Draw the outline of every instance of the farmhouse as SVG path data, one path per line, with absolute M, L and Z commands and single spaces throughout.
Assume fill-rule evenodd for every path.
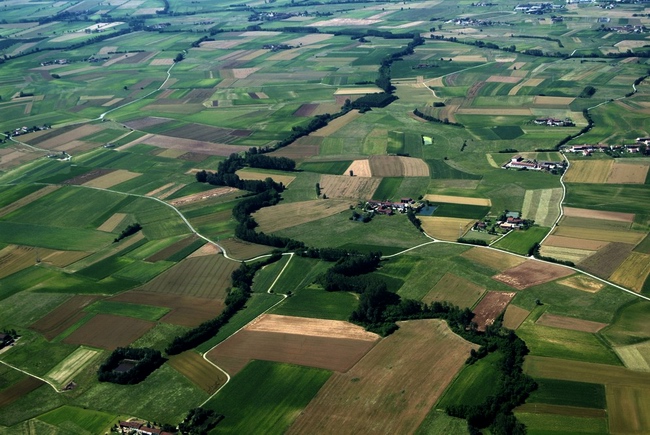
M 547 171 L 556 174 L 559 170 L 564 171 L 567 162 L 541 161 L 525 159 L 520 155 L 516 155 L 511 158 L 512 159 L 501 167 L 507 169 L 531 170 L 542 171 Z
M 563 120 L 552 118 L 540 118 L 534 120 L 534 123 L 538 125 L 556 126 L 563 127 L 570 127 L 575 125 L 570 118 L 566 118 Z
M 411 198 L 401 198 L 400 202 L 380 201 L 376 201 L 372 200 L 367 202 L 365 208 L 368 210 L 378 214 L 393 215 L 395 211 L 398 211 L 405 214 L 410 208 L 417 212 L 422 207 L 421 203 L 415 201 Z
M 119 421 L 119 427 L 122 434 L 128 434 L 151 435 L 174 435 L 171 433 L 157 428 L 149 427 L 145 424 L 141 422 L 135 421 Z

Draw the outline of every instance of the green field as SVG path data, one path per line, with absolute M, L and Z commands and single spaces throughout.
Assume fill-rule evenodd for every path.
M 605 409 L 606 405 L 605 386 L 601 384 L 594 384 L 579 382 L 548 379 L 536 379 L 539 388 L 531 394 L 527 400 L 527 403 L 547 403 L 555 405 Z
M 138 318 L 145 320 L 155 321 L 158 320 L 170 311 L 168 308 L 134 304 L 102 300 L 94 303 L 86 308 L 85 311 L 97 314 L 103 313 Z
M 313 172 L 321 174 L 342 175 L 346 175 L 345 172 L 352 162 L 351 160 L 344 160 L 342 161 L 312 162 L 307 162 L 300 165 L 300 169 L 304 171 Z
M 495 351 L 472 365 L 466 365 L 454 380 L 437 403 L 436 408 L 444 409 L 449 406 L 460 405 L 477 405 L 481 404 L 490 396 L 497 393 L 496 386 L 498 385 L 492 380 L 500 375 L 498 364 L 502 355 Z
M 494 244 L 494 247 L 522 255 L 529 255 L 531 250 L 535 244 L 540 242 L 548 232 L 550 228 L 534 226 L 526 230 L 514 230 Z
M 442 203 L 436 203 L 437 208 L 434 212 L 433 216 L 475 219 L 481 219 L 485 217 L 490 210 L 490 206 L 479 206 L 462 204 Z
M 117 419 L 115 415 L 107 413 L 95 411 L 68 406 L 63 406 L 38 417 L 38 419 L 69 432 L 87 431 L 91 433 L 101 433 L 109 427 Z
M 517 412 L 515 414 L 519 420 L 527 426 L 527 434 L 534 435 L 550 434 L 557 435 L 588 434 L 605 434 L 609 433 L 607 429 L 607 421 L 603 418 L 591 418 L 567 416 L 562 415 L 525 413 Z
M 204 406 L 226 416 L 212 432 L 216 433 L 283 433 L 331 375 L 331 372 L 325 370 L 264 361 L 252 361 L 228 383 L 221 392 Z
M 329 292 L 317 287 L 310 286 L 302 289 L 296 292 L 271 312 L 275 314 L 337 320 L 343 320 L 347 321 L 357 305 L 357 299 L 355 295 L 343 292 Z
M 401 177 L 386 177 L 382 179 L 380 184 L 376 190 L 373 195 L 373 199 L 382 201 L 385 200 L 396 199 L 398 190 L 400 186 L 404 179 Z

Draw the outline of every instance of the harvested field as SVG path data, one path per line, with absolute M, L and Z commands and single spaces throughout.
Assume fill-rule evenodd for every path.
M 492 277 L 494 279 L 517 289 L 522 290 L 529 287 L 565 277 L 574 273 L 571 269 L 564 267 L 541 262 L 536 260 L 530 259 L 519 265 L 506 270 L 499 274 Z
M 231 238 L 220 241 L 219 244 L 225 249 L 229 256 L 239 259 L 245 259 L 254 258 L 260 255 L 268 254 L 273 248 L 269 246 L 256 244 L 239 240 L 237 239 Z
M 334 134 L 339 130 L 347 125 L 356 119 L 361 116 L 358 110 L 352 110 L 345 114 L 331 121 L 330 121 L 328 125 L 315 131 L 310 134 L 310 136 L 321 137 L 327 137 Z
M 301 162 L 311 157 L 319 155 L 320 150 L 320 146 L 323 140 L 323 137 L 310 136 L 306 136 L 300 138 L 289 145 L 272 152 L 269 156 L 278 157 L 285 157 Z
M 613 166 L 613 160 L 578 160 L 572 162 L 564 178 L 564 182 L 585 183 L 606 183 Z
M 193 351 L 187 351 L 180 354 L 169 357 L 168 364 L 200 388 L 210 394 L 212 394 L 228 381 L 223 372 L 209 362 L 202 358 L 202 356 Z
M 552 234 L 556 236 L 563 236 L 573 238 L 611 242 L 618 242 L 632 244 L 637 244 L 645 237 L 645 233 L 628 231 L 624 231 L 597 229 L 568 226 L 558 226 Z
M 487 78 L 486 82 L 511 83 L 518 83 L 521 79 L 521 77 L 505 76 L 494 75 Z
M 189 123 L 179 127 L 165 131 L 165 135 L 170 136 L 201 141 L 206 141 L 214 143 L 229 143 L 238 137 L 246 137 L 253 133 L 249 130 L 236 130 L 225 128 L 219 128 L 201 124 Z M 213 92 L 210 90 L 208 95 L 202 99 L 209 98 Z M 191 97 L 189 93 L 185 98 Z
M 220 344 L 208 353 L 207 357 L 232 375 L 237 373 L 252 359 L 283 362 L 344 372 L 348 370 L 355 364 L 376 344 L 380 337 L 348 322 L 265 314 L 253 321 L 243 329 Z
M 484 56 L 478 55 L 460 55 L 453 57 L 453 61 L 458 62 L 487 62 L 487 60 Z
M 177 149 L 189 152 L 195 152 L 209 155 L 213 155 L 226 157 L 233 153 L 237 153 L 246 149 L 245 147 L 195 140 L 161 135 L 149 134 L 130 143 L 126 146 L 122 147 L 122 149 L 142 143 L 167 149 Z
M 631 252 L 630 254 L 615 271 L 609 278 L 614 282 L 637 292 L 641 292 L 644 284 L 650 272 L 650 255 L 637 252 Z
M 170 204 L 176 207 L 195 203 L 201 201 L 214 198 L 232 193 L 237 191 L 237 188 L 227 187 L 220 187 L 198 193 L 185 196 L 168 201 Z
M 469 230 L 476 221 L 473 219 L 468 219 L 430 216 L 421 216 L 420 218 L 423 230 L 433 238 L 450 241 L 455 241 Z
M 554 315 L 546 312 L 535 322 L 539 325 L 571 330 L 595 333 L 608 325 L 606 323 L 594 322 L 576 318 Z
M 0 279 L 8 276 L 19 271 L 36 264 L 42 255 L 48 255 L 57 251 L 41 248 L 36 248 L 28 246 L 9 245 L 0 250 Z
M 570 261 L 576 264 L 584 260 L 593 255 L 597 251 L 593 250 L 589 250 L 572 248 L 548 246 L 545 245 L 540 247 L 540 253 L 542 256 L 549 257 L 564 261 Z
M 150 262 L 154 262 L 168 259 L 171 256 L 193 244 L 196 241 L 200 239 L 195 235 L 191 235 L 157 252 L 144 260 Z
M 611 171 L 605 183 L 614 184 L 644 184 L 647 176 L 648 170 L 650 166 L 643 164 L 639 164 L 621 163 L 617 161 L 612 167 Z
M 374 193 L 381 182 L 381 178 L 351 177 L 347 176 L 325 175 L 321 175 L 320 182 L 321 192 L 329 198 L 343 198 L 367 200 L 371 199 Z
M 66 385 L 78 373 L 92 360 L 98 355 L 100 354 L 100 351 L 82 347 L 80 347 L 67 357 L 45 375 L 45 377 L 62 386 Z
M 530 313 L 530 311 L 524 309 L 514 305 L 510 304 L 506 309 L 503 322 L 504 327 L 515 330 L 520 326 Z
M 39 259 L 41 259 L 41 263 L 48 264 L 56 267 L 63 268 L 84 258 L 91 254 L 90 252 L 78 251 L 54 251 L 48 255 L 44 255 Z M 42 251 L 39 248 L 39 256 Z
M 408 176 L 415 177 L 420 176 L 429 177 L 429 167 L 423 160 L 409 157 L 393 156 L 373 156 L 369 159 L 369 163 L 372 175 L 376 177 L 397 177 Z
M 160 322 L 189 327 L 195 327 L 203 322 L 213 318 L 220 314 L 224 307 L 222 300 L 165 294 L 149 292 L 138 290 L 123 293 L 110 299 L 111 301 L 154 306 L 170 308 L 170 312 L 160 319 Z
M 187 258 L 155 278 L 139 290 L 150 292 L 224 300 L 226 296 L 226 291 L 230 284 L 230 277 L 232 272 L 239 267 L 239 263 L 225 259 L 222 255 L 193 258 Z
M 545 189 L 527 190 L 524 199 L 522 210 L 522 217 L 526 219 L 530 219 L 534 220 L 536 224 L 546 227 L 552 226 L 557 220 L 560 214 L 559 205 L 561 201 L 563 193 L 561 188 Z
M 351 172 L 354 176 L 363 177 L 371 177 L 372 175 L 370 164 L 370 162 L 367 158 L 362 160 L 354 160 L 351 165 L 346 169 L 342 175 L 349 175 Z
M 87 314 L 81 310 L 101 298 L 99 296 L 77 295 L 69 299 L 61 305 L 53 310 L 31 325 L 29 328 L 42 334 L 47 340 L 51 340 L 83 318 Z
M 471 349 L 476 349 L 476 345 L 468 342 L 454 334 L 442 320 L 419 320 L 407 322 L 398 322 L 400 329 L 376 345 L 364 358 L 345 374 L 334 373 L 289 429 L 288 434 L 317 433 L 356 434 L 361 433 L 412 433 L 417 429 L 429 411 L 461 368 Z
M 533 104 L 538 105 L 548 105 L 563 106 L 567 106 L 573 102 L 575 98 L 571 97 L 564 97 L 542 96 L 535 96 L 533 100 Z
M 650 408 L 650 390 L 646 387 L 630 385 L 613 385 L 607 387 L 607 395 L 609 426 L 611 433 L 638 433 L 650 433 L 650 415 L 647 413 Z
M 0 218 L 47 195 L 59 189 L 59 186 L 48 185 L 13 202 L 1 208 L 0 209 Z
M 590 293 L 595 293 L 602 289 L 606 285 L 601 282 L 582 274 L 577 274 L 573 276 L 557 282 L 558 283 L 578 290 L 583 291 Z
M 63 340 L 65 343 L 83 345 L 110 350 L 112 351 L 118 347 L 126 347 L 139 338 L 155 325 L 155 323 L 139 319 L 128 317 L 118 316 L 107 314 L 97 314 L 90 320 L 78 328 L 73 333 Z
M 97 230 L 106 232 L 110 232 L 114 231 L 117 226 L 122 222 L 127 215 L 124 213 L 115 213 L 109 218 L 101 225 L 97 229 Z
M 349 209 L 353 202 L 348 200 L 327 199 L 323 200 L 317 200 L 289 203 L 281 203 L 272 207 L 264 207 L 252 215 L 259 225 L 259 230 L 266 233 L 272 233 L 287 228 L 310 222 L 330 216 L 341 213 Z
M 383 92 L 381 88 L 375 87 L 356 87 L 354 88 L 338 88 L 334 93 L 335 96 L 343 95 L 344 96 L 362 95 L 376 93 Z
M 84 183 L 82 184 L 85 186 L 101 188 L 108 188 L 137 177 L 143 174 L 131 172 L 123 169 L 119 169 L 106 174 Z
M 561 248 L 568 248 L 595 251 L 600 249 L 607 245 L 609 242 L 568 237 L 551 235 L 544 241 L 544 246 L 549 246 Z
M 632 223 L 634 219 L 634 214 L 630 213 L 626 213 L 594 210 L 577 208 L 569 207 L 564 207 L 564 215 L 570 217 L 575 217 L 595 219 L 600 219 L 617 221 L 622 222 L 628 222 Z
M 446 273 L 426 295 L 422 298 L 422 302 L 429 304 L 436 301 L 440 302 L 447 301 L 462 308 L 471 308 L 476 302 L 485 292 L 484 288 L 466 279 L 450 273 Z
M 84 137 L 89 136 L 102 130 L 103 126 L 87 124 L 69 131 L 64 132 L 53 137 L 45 135 L 30 142 L 33 144 L 36 143 L 39 147 L 47 149 L 53 149 L 72 141 L 80 139 Z M 49 137 L 47 139 L 43 140 L 45 137 Z M 56 133 L 55 129 L 52 133 Z
M 424 195 L 424 199 L 434 202 L 450 203 L 457 204 L 462 204 L 482 206 L 491 206 L 492 204 L 490 199 L 486 198 L 476 198 L 456 196 L 447 195 L 429 194 Z
M 188 256 L 188 258 L 193 258 L 211 255 L 215 255 L 222 252 L 220 248 L 214 244 L 210 243 L 206 243 L 198 249 Z M 222 243 L 224 242 L 219 242 Z
M 115 170 L 112 169 L 96 169 L 81 175 L 66 180 L 61 184 L 70 185 L 82 185 L 95 179 L 103 176 L 109 174 Z
M 27 376 L 4 390 L 0 390 L 0 408 L 8 405 L 12 403 L 43 385 L 46 383 L 30 376 Z
M 579 263 L 579 267 L 586 271 L 602 278 L 607 278 L 616 271 L 616 270 L 624 261 L 632 251 L 635 245 L 624 243 L 619 243 L 613 242 L 601 249 L 591 256 Z
M 501 292 L 489 291 L 474 309 L 473 311 L 475 315 L 473 320 L 477 325 L 479 331 L 485 331 L 486 327 L 492 325 L 497 317 L 504 311 L 506 307 L 515 296 L 517 292 Z
M 646 341 L 638 344 L 616 347 L 614 349 L 617 354 L 627 368 L 631 370 L 645 372 L 650 372 L 650 341 Z
M 294 181 L 296 177 L 295 176 L 287 175 L 272 174 L 260 172 L 256 172 L 247 170 L 240 170 L 235 173 L 243 180 L 264 180 L 267 178 L 271 178 L 278 183 L 282 183 L 285 187 L 290 185 Z

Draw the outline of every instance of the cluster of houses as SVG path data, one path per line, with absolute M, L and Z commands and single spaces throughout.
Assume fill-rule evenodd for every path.
M 549 2 L 543 2 L 539 3 L 529 3 L 519 4 L 515 6 L 514 11 L 518 12 L 522 12 L 526 14 L 539 15 L 549 12 L 553 10 L 563 9 L 566 6 L 562 5 L 555 5 Z
M 365 210 L 379 214 L 388 215 L 392 215 L 396 212 L 405 213 L 410 209 L 417 211 L 422 208 L 422 204 L 413 200 L 412 198 L 401 198 L 400 202 L 380 201 L 376 201 L 372 200 L 367 202 L 365 206 Z
M 611 151 L 633 153 L 633 154 L 640 153 L 646 155 L 650 155 L 650 148 L 647 146 L 650 145 L 650 137 L 638 137 L 635 144 L 621 145 L 587 145 L 589 144 L 580 145 L 566 146 L 561 148 L 561 152 L 580 153 L 584 156 L 588 156 L 595 152 L 606 152 Z
M 506 232 L 512 230 L 528 229 L 535 221 L 522 218 L 520 212 L 514 211 L 507 211 L 493 224 L 488 220 L 479 221 L 474 224 L 472 230 L 477 231 L 483 231 L 494 232 L 497 228 Z
M 65 65 L 69 63 L 70 62 L 66 59 L 58 59 L 54 60 L 44 61 L 40 63 L 41 66 L 58 65 Z
M 119 421 L 119 428 L 122 434 L 154 435 L 173 435 L 172 433 L 162 430 L 158 428 L 149 427 L 145 424 L 141 422 L 135 421 Z
M 603 27 L 599 30 L 609 32 L 623 33 L 628 34 L 635 34 L 646 33 L 648 29 L 643 25 L 632 25 L 628 24 L 623 26 L 615 26 Z
M 286 50 L 294 48 L 293 46 L 286 44 L 265 44 L 261 47 L 264 49 L 268 49 L 272 51 L 272 52 L 276 52 L 280 50 Z
M 535 125 L 543 125 L 561 127 L 570 127 L 575 126 L 574 122 L 570 118 L 566 118 L 563 120 L 552 118 L 539 118 L 534 120 Z
M 470 26 L 474 27 L 479 26 L 490 26 L 494 24 L 492 21 L 488 20 L 475 19 L 470 17 L 459 17 L 461 18 L 456 18 L 447 22 L 447 23 L 451 23 L 455 25 L 462 26 Z
M 19 136 L 22 135 L 37 131 L 46 130 L 50 129 L 52 127 L 48 125 L 44 125 L 42 126 L 37 126 L 29 127 L 25 126 L 18 128 L 17 128 L 12 131 L 6 131 L 4 134 L 9 137 Z
M 566 167 L 566 162 L 562 161 L 557 162 L 555 161 L 541 161 L 525 159 L 520 155 L 516 155 L 511 158 L 511 160 L 503 165 L 502 168 L 507 169 L 532 170 L 539 171 L 556 172 L 559 170 L 563 171 Z

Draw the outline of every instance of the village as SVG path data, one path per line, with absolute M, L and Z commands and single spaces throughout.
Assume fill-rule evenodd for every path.
M 589 156 L 596 152 L 603 152 L 611 154 L 613 152 L 619 153 L 623 152 L 633 154 L 650 155 L 650 150 L 647 145 L 650 145 L 650 137 L 638 137 L 635 144 L 619 145 L 598 145 L 600 144 L 593 145 L 585 144 L 581 145 L 565 146 L 560 149 L 560 152 L 580 153 L 584 156 Z

